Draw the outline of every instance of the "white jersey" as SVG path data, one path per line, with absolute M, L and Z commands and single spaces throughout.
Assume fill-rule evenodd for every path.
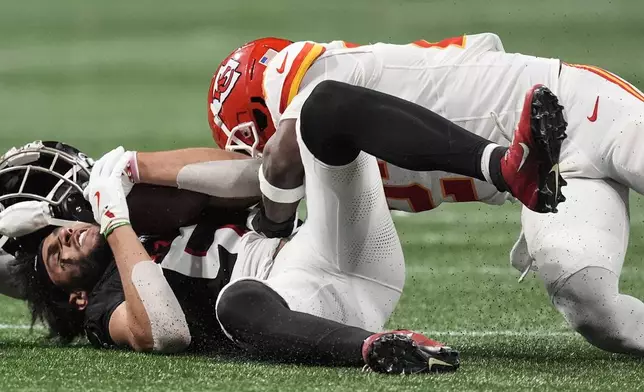
M 406 45 L 380 43 L 359 46 L 340 41 L 323 44 L 308 42 L 298 42 L 290 45 L 280 52 L 270 61 L 264 74 L 264 93 L 266 102 L 275 124 L 279 124 L 279 120 L 299 117 L 303 103 L 317 84 L 324 80 L 336 80 L 376 90 L 419 104 L 456 123 L 469 131 L 501 145 L 509 144 L 496 126 L 490 113 L 495 112 L 505 128 L 514 129 L 521 111 L 525 92 L 537 82 L 554 88 L 558 80 L 559 60 L 505 53 L 500 38 L 496 34 L 486 33 L 451 38 L 435 43 L 419 41 Z M 493 185 L 481 181 L 442 172 L 412 172 L 381 161 L 380 167 L 390 208 L 408 211 L 422 211 L 434 208 L 444 201 L 482 201 L 493 204 L 501 204 L 512 197 L 507 194 L 498 192 Z
M 208 224 L 202 224 L 180 228 L 180 234 L 174 238 L 161 259 L 155 258 L 164 270 L 171 270 L 187 277 L 216 280 L 217 278 L 227 281 L 229 277 L 224 275 L 231 275 L 234 271 L 233 267 L 236 263 L 239 254 L 243 248 L 242 239 L 247 231 L 245 227 L 238 225 L 225 225 L 218 227 Z

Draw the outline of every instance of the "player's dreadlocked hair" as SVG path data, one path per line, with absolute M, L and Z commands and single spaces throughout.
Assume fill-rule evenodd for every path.
M 69 303 L 69 295 L 55 285 L 48 279 L 43 279 L 40 272 L 34 267 L 38 256 L 31 253 L 16 254 L 15 260 L 10 263 L 10 272 L 15 284 L 24 295 L 29 307 L 32 318 L 32 327 L 38 321 L 45 323 L 49 328 L 51 338 L 57 338 L 63 343 L 70 343 L 74 338 L 84 335 L 84 311 L 79 310 Z M 39 247 L 38 252 L 42 251 Z

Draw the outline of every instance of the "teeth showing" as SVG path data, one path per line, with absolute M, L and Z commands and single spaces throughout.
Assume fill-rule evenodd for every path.
M 87 231 L 85 231 L 81 233 L 79 237 L 79 242 L 80 246 L 82 246 L 86 235 L 87 233 Z

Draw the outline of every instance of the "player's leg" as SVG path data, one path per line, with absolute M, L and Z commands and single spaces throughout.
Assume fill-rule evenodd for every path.
M 280 265 L 293 259 L 294 265 L 289 268 L 275 267 L 275 255 L 284 250 L 284 239 L 268 239 L 250 231 L 242 239 L 238 258 L 235 264 L 230 283 L 220 291 L 216 305 L 216 316 L 223 330 L 229 338 L 245 349 L 249 354 L 274 360 L 314 364 L 341 365 L 364 365 L 360 352 L 362 344 L 372 333 L 362 329 L 341 324 L 328 318 L 318 317 L 324 315 L 320 301 L 314 302 L 308 308 L 306 313 L 292 309 L 286 299 L 267 284 L 266 279 L 270 277 L 270 284 L 278 288 L 295 305 L 291 296 L 307 298 L 315 296 L 323 279 L 331 279 L 323 276 L 323 270 L 316 271 L 308 261 L 315 258 L 308 248 L 297 248 L 296 257 L 279 260 Z M 296 269 L 298 265 L 309 267 L 306 274 Z
M 239 345 L 247 349 L 249 353 L 269 358 L 303 363 L 352 366 L 364 365 L 361 353 L 363 342 L 374 333 L 356 327 L 352 327 L 306 313 L 291 310 L 285 300 L 277 293 L 261 281 L 249 280 L 240 280 L 225 288 L 218 299 L 217 308 L 217 316 L 225 332 Z
M 644 156 L 640 153 L 644 147 L 644 94 L 629 83 L 616 75 L 596 67 L 581 65 L 563 65 L 561 73 L 559 95 L 566 108 L 566 114 L 569 124 L 569 136 L 562 147 L 561 158 L 561 170 L 565 177 L 611 178 L 644 195 Z
M 563 284 L 561 288 L 553 297 L 553 303 L 575 330 L 584 336 L 589 342 L 597 347 L 610 352 L 634 354 L 640 356 L 644 356 L 644 303 L 639 299 L 619 292 L 619 276 L 612 271 L 599 267 L 588 267 L 574 274 Z
M 302 116 L 296 125 L 299 149 L 305 171 L 307 208 L 308 214 L 307 222 L 298 235 L 323 258 L 327 265 L 323 273 L 326 277 L 322 282 L 335 282 L 331 285 L 320 285 L 315 299 L 322 300 L 325 316 L 371 330 L 380 330 L 397 304 L 404 281 L 404 259 L 401 246 L 388 209 L 377 163 L 374 157 L 358 150 L 343 147 L 343 156 L 339 157 L 331 150 L 324 148 L 324 139 L 310 137 L 321 130 L 308 116 L 307 110 L 303 109 Z M 392 368 L 409 370 L 415 366 L 400 358 L 399 354 L 405 352 L 411 357 L 420 358 L 414 348 L 407 345 L 419 335 L 407 336 L 379 336 L 367 341 L 369 345 L 364 353 L 365 359 L 372 367 L 380 365 L 383 372 L 392 361 L 397 362 Z M 444 370 L 454 370 L 458 365 L 458 353 L 446 347 L 433 352 L 432 358 L 439 358 Z M 314 307 L 314 301 L 308 301 L 303 309 Z M 436 348 L 436 342 L 428 340 L 428 344 Z
M 603 162 L 606 166 L 606 172 L 615 180 L 626 185 L 637 192 L 644 195 L 644 154 L 641 153 L 644 149 L 644 95 L 641 95 L 641 101 L 629 96 L 630 104 L 623 107 L 623 111 L 620 115 L 621 124 L 614 126 L 608 136 L 610 136 L 603 141 L 601 150 L 606 152 L 604 161 Z
M 452 350 L 448 350 L 439 343 L 411 331 L 405 330 L 382 333 L 374 333 L 355 327 L 345 325 L 307 313 L 291 310 L 287 302 L 276 292 L 263 282 L 254 280 L 240 280 L 229 285 L 222 291 L 217 303 L 217 316 L 225 333 L 248 353 L 259 358 L 277 361 L 338 366 L 362 366 L 366 364 L 373 370 L 384 373 L 411 373 L 429 371 L 437 372 L 455 370 L 458 366 L 458 353 Z M 392 355 L 390 346 L 396 347 L 396 355 Z
M 508 190 L 528 207 L 539 212 L 553 211 L 561 200 L 558 171 L 559 151 L 566 125 L 557 98 L 544 87 L 534 86 L 527 94 L 522 115 L 513 142 L 507 150 L 466 130 L 425 108 L 408 101 L 376 91 L 333 81 L 324 81 L 315 88 L 302 108 L 301 121 L 309 130 L 304 139 L 311 146 L 316 157 L 325 157 L 326 161 L 336 165 L 351 161 L 361 150 L 402 168 L 419 171 L 442 170 L 490 182 L 502 191 Z
M 252 288 L 263 301 L 260 306 L 240 306 L 238 301 L 252 302 L 244 292 L 251 289 L 248 284 L 241 288 L 242 282 L 236 282 L 223 291 L 218 302 L 217 311 L 221 325 L 233 339 L 253 351 L 279 352 L 281 358 L 352 363 L 363 360 L 379 371 L 405 371 L 454 370 L 458 365 L 458 353 L 430 340 L 419 340 L 409 333 L 378 335 L 372 339 L 367 339 L 373 331 L 382 327 L 398 301 L 404 282 L 404 261 L 401 246 L 387 207 L 376 161 L 372 156 L 359 152 L 350 160 L 339 166 L 329 164 L 315 157 L 303 141 L 298 120 L 297 136 L 305 174 L 308 215 L 306 222 L 295 236 L 278 254 L 269 278 Z M 373 298 L 369 301 L 360 302 L 366 290 L 363 281 L 373 288 Z M 261 311 L 261 307 L 269 310 L 259 315 L 260 323 L 248 319 Z M 403 367 L 376 366 L 394 361 Z M 246 310 L 235 317 L 231 313 L 240 309 Z M 319 350 L 332 350 L 325 354 Z M 345 332 L 348 336 L 339 339 Z
M 388 296 L 378 308 L 368 309 L 369 315 L 378 314 L 376 328 L 381 328 L 398 300 L 404 283 L 404 260 L 401 246 L 387 207 L 375 158 L 363 153 L 357 154 L 342 166 L 333 166 L 317 160 L 302 141 L 298 120 L 297 137 L 305 173 L 307 205 L 307 220 L 297 233 L 277 254 L 270 275 L 264 282 L 267 287 L 262 291 L 273 290 L 287 307 L 288 311 L 268 320 L 286 332 L 286 339 L 314 341 L 321 337 L 302 329 L 293 322 L 296 313 L 315 322 L 324 319 L 335 323 L 339 322 L 367 330 L 371 327 L 366 325 L 361 309 L 356 302 L 349 280 L 343 270 L 354 272 L 360 264 L 360 254 L 377 244 L 384 252 L 374 254 L 371 278 L 375 280 L 382 279 L 382 287 Z M 279 345 L 284 337 L 262 333 L 264 328 L 274 328 L 256 323 L 241 323 L 239 319 L 229 320 L 226 310 L 235 309 L 226 305 L 235 292 L 229 290 L 241 282 L 236 282 L 223 291 L 218 302 L 217 311 L 220 322 L 233 339 L 257 351 L 269 344 Z M 314 344 L 308 346 L 311 351 L 301 355 L 313 356 L 313 352 L 319 347 Z M 360 353 L 362 342 L 354 346 L 354 352 Z M 297 333 L 291 333 L 292 329 L 284 326 L 292 324 Z M 247 328 L 246 332 L 240 333 L 240 328 Z M 302 347 L 296 342 L 294 347 Z
M 637 299 L 619 293 L 618 283 L 627 246 L 629 229 L 628 206 L 628 189 L 616 183 L 589 179 L 569 179 L 568 200 L 557 214 L 536 214 L 525 209 L 522 214 L 522 222 L 528 254 L 532 259 L 556 308 L 562 313 L 571 326 L 597 347 L 614 352 L 627 352 L 644 354 L 644 303 Z
M 337 156 L 311 152 L 317 148 L 317 140 L 306 140 L 306 135 L 317 130 L 313 127 L 307 127 L 298 119 L 296 130 L 299 148 L 305 175 L 307 210 L 307 220 L 298 233 L 277 257 L 270 281 L 280 280 L 280 275 L 298 269 L 303 276 L 298 283 L 289 285 L 293 290 L 279 292 L 295 310 L 308 311 L 315 309 L 318 315 L 351 325 L 373 330 L 380 330 L 398 302 L 405 281 L 405 268 L 402 248 L 387 206 L 379 170 L 375 158 L 357 150 L 353 156 L 346 155 L 341 163 Z M 358 302 L 352 278 L 375 283 L 379 290 L 373 295 L 380 300 L 367 304 Z M 307 285 L 305 277 L 317 278 L 309 290 L 305 287 L 293 288 L 297 285 Z M 305 290 L 311 293 L 310 298 L 300 294 Z M 310 255 L 308 260 L 302 260 L 303 255 Z

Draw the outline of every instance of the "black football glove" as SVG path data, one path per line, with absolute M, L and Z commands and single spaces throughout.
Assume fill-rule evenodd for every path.
M 263 206 L 259 207 L 255 207 L 253 212 L 251 212 L 250 219 L 250 229 L 267 237 L 268 238 L 286 238 L 291 236 L 296 233 L 299 228 L 304 222 L 298 218 L 297 212 L 291 217 L 285 221 L 278 223 L 273 221 L 267 217 Z

